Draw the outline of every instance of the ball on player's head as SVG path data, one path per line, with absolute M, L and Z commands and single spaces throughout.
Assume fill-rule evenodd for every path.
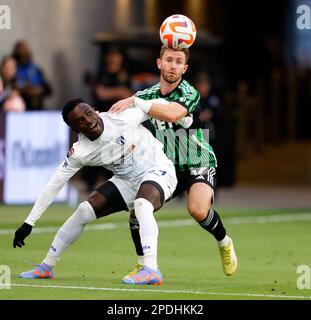
M 160 38 L 163 45 L 167 47 L 172 49 L 179 50 L 184 48 L 188 48 L 194 43 L 196 36 L 196 29 L 195 25 L 191 19 L 184 15 L 178 14 L 174 14 L 165 19 L 161 25 L 159 33 L 160 33 Z

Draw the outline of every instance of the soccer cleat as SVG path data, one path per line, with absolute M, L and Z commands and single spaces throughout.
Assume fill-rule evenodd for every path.
M 136 274 L 131 277 L 125 278 L 123 279 L 123 283 L 128 284 L 135 284 L 142 285 L 146 284 L 151 285 L 162 285 L 163 281 L 163 277 L 160 271 L 156 271 L 146 266 L 143 266 Z
M 19 275 L 20 278 L 30 279 L 34 279 L 41 278 L 39 279 L 49 278 L 53 279 L 55 277 L 55 273 L 53 272 L 51 267 L 50 267 L 45 264 L 38 264 L 34 269 L 24 272 Z
M 224 273 L 228 276 L 232 275 L 236 272 L 237 266 L 237 259 L 234 248 L 232 239 L 228 237 L 229 238 L 229 242 L 228 245 L 223 247 L 219 247 L 222 263 L 222 265 Z
M 123 280 L 129 278 L 133 277 L 134 275 L 140 271 L 143 267 L 143 265 L 139 263 L 137 263 L 132 271 L 131 271 L 126 275 L 123 277 Z

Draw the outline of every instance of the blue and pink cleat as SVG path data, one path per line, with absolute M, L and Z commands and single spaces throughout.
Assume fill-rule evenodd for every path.
M 143 266 L 136 274 L 130 277 L 127 277 L 123 278 L 123 283 L 127 284 L 131 284 L 146 285 L 144 284 L 151 285 L 162 285 L 163 281 L 163 277 L 160 271 L 158 270 L 156 271 L 146 266 Z
M 55 273 L 53 272 L 51 267 L 43 263 L 40 264 L 36 265 L 35 264 L 35 268 L 31 270 L 24 272 L 22 272 L 19 276 L 20 278 L 31 279 L 39 279 L 37 278 L 44 279 L 48 278 L 52 279 L 55 277 Z

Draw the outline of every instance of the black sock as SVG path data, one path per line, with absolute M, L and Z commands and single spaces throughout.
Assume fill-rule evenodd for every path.
M 215 237 L 217 241 L 219 241 L 223 240 L 226 235 L 226 231 L 219 216 L 217 212 L 211 208 L 207 216 L 203 221 L 199 222 L 200 226 L 209 232 Z
M 138 256 L 144 256 L 139 232 L 139 224 L 138 220 L 134 217 L 130 215 L 129 219 L 129 223 L 132 239 L 134 243 L 136 250 L 136 252 Z

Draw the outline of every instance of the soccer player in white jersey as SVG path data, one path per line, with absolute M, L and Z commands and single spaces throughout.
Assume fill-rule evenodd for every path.
M 162 149 L 163 145 L 145 128 L 139 124 L 149 118 L 145 113 L 136 108 L 131 108 L 119 114 L 98 113 L 82 99 L 74 99 L 67 102 L 62 111 L 63 120 L 78 134 L 78 141 L 73 146 L 67 155 L 64 162 L 60 165 L 38 198 L 26 220 L 16 232 L 13 242 L 13 247 L 21 247 L 25 244 L 24 240 L 31 232 L 37 221 L 52 202 L 60 190 L 77 171 L 84 166 L 102 166 L 113 172 L 114 176 L 90 194 L 89 198 L 80 204 L 73 214 L 58 231 L 44 260 L 33 269 L 29 271 L 21 273 L 20 278 L 53 278 L 55 274 L 53 268 L 57 263 L 66 249 L 79 237 L 87 223 L 116 212 L 135 209 L 137 219 L 139 220 L 141 240 L 144 252 L 144 266 L 135 278 L 122 281 L 128 284 L 162 284 L 163 278 L 157 264 L 157 247 L 158 227 L 152 212 L 159 210 L 165 201 L 171 197 L 177 184 L 177 180 L 173 163 L 166 157 Z

